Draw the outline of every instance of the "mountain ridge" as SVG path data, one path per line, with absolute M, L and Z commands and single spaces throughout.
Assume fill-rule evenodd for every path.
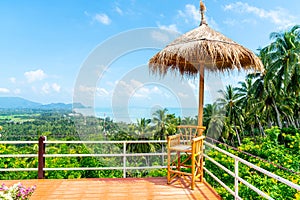
M 69 103 L 71 104 L 59 103 L 54 103 L 44 104 L 28 100 L 24 98 L 20 97 L 0 97 L 0 108 L 5 109 L 70 109 L 70 110 L 74 107 L 78 108 L 83 107 L 84 107 L 82 104 L 78 103 L 73 103 L 75 104 Z

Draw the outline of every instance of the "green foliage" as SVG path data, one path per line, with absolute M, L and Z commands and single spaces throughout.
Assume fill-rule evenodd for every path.
M 281 131 L 278 127 L 273 127 L 270 129 L 265 130 L 267 137 L 246 138 L 242 141 L 242 145 L 238 149 L 257 156 L 266 160 L 266 161 L 246 155 L 246 154 L 228 149 L 224 145 L 219 145 L 219 147 L 228 151 L 260 167 L 286 179 L 291 181 L 296 184 L 300 184 L 300 166 L 299 161 L 300 159 L 299 148 L 296 153 L 294 145 L 299 141 L 299 131 L 292 129 L 285 129 Z M 294 189 L 281 183 L 275 179 L 270 178 L 243 164 L 239 164 L 239 176 L 266 193 L 275 199 L 295 199 L 299 193 Z M 232 189 L 234 185 L 234 179 L 224 171 L 208 160 L 206 162 L 206 168 L 213 172 L 216 176 Z M 234 161 L 229 157 L 214 150 L 207 150 L 208 155 L 227 168 L 233 171 L 234 165 Z M 239 195 L 244 199 L 262 199 L 251 190 L 251 189 L 240 183 L 239 188 Z M 224 199 L 233 199 L 233 197 L 208 175 L 205 175 L 206 180 L 221 194 Z M 290 170 L 295 172 L 290 172 L 268 163 L 270 162 Z M 280 144 L 279 140 L 284 141 Z M 282 135 L 282 138 L 277 136 Z
M 154 170 L 150 170 L 147 176 L 148 177 L 166 177 L 167 175 L 167 169 L 152 169 Z
M 277 127 L 273 127 L 270 129 L 265 130 L 265 133 L 268 137 L 269 135 L 270 140 L 276 143 L 278 142 L 278 137 L 280 134 L 280 129 Z

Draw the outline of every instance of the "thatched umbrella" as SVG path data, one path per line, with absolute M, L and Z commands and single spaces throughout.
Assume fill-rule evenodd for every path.
M 263 71 L 264 69 L 262 62 L 254 53 L 218 32 L 210 28 L 206 22 L 204 13 L 206 9 L 202 1 L 202 0 L 200 2 L 201 22 L 199 27 L 188 32 L 176 39 L 162 50 L 152 57 L 149 62 L 149 67 L 152 72 L 164 75 L 170 70 L 173 71 L 178 71 L 181 75 L 196 76 L 199 74 L 199 97 L 198 120 L 198 125 L 202 127 L 203 121 L 203 111 L 204 89 L 204 69 L 210 71 L 225 71 L 235 69 L 252 69 L 258 71 Z

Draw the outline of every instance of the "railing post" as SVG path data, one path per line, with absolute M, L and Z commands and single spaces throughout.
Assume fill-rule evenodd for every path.
M 126 141 L 124 141 L 123 144 L 123 178 L 126 178 Z
M 163 156 L 164 150 L 164 145 L 165 144 L 161 143 L 162 149 L 162 167 L 164 164 L 164 154 Z
M 239 186 L 238 175 L 239 177 L 238 173 L 239 169 L 238 163 L 239 165 L 239 161 L 235 158 L 235 163 L 234 168 L 235 178 L 234 176 L 235 180 L 234 185 L 235 198 L 236 200 L 239 199 L 238 196 Z
M 205 159 L 204 161 L 205 147 L 204 140 L 203 138 L 202 143 L 201 155 L 200 166 L 200 174 L 201 172 L 200 180 L 201 184 L 204 180 L 204 173 Z
M 44 179 L 45 177 L 44 166 L 45 168 L 45 156 L 44 158 L 45 151 L 45 143 L 44 143 L 46 140 L 46 136 L 40 136 L 39 139 L 38 146 L 39 144 L 38 153 L 38 179 Z

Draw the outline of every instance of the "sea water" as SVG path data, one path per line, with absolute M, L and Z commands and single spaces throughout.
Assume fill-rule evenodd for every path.
M 145 107 L 130 107 L 126 108 L 118 107 L 105 107 L 101 108 L 92 108 L 76 109 L 75 111 L 84 115 L 97 116 L 95 117 L 106 118 L 108 117 L 114 121 L 119 122 L 134 123 L 139 119 L 144 118 L 149 119 L 153 118 L 153 113 L 157 111 L 158 110 L 162 110 L 165 108 L 159 108 L 153 107 L 155 108 Z M 197 115 L 198 109 L 196 108 L 189 108 L 169 107 L 171 108 L 166 108 L 167 110 L 166 114 L 173 114 L 177 117 L 182 117 L 180 118 L 189 117 L 196 117 Z

